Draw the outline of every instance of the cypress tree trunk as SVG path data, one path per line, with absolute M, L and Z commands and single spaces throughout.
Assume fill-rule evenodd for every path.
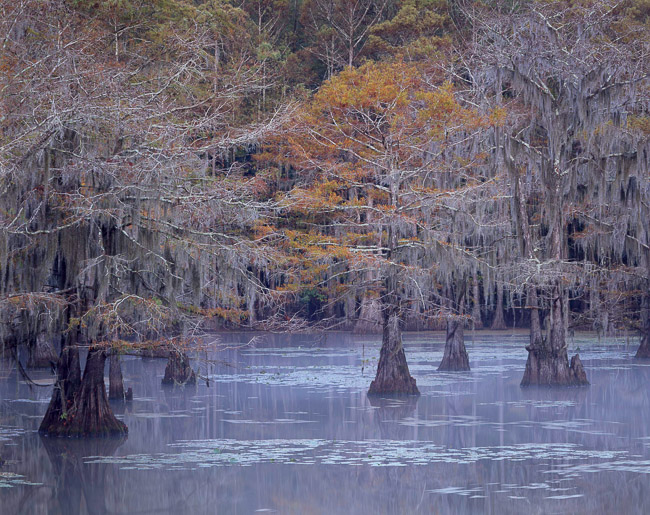
M 465 295 L 467 291 L 467 282 L 465 277 L 456 277 L 452 286 L 450 286 L 447 292 L 447 305 L 452 314 L 447 319 L 447 333 L 445 341 L 445 352 L 443 356 L 438 370 L 461 371 L 465 371 L 469 370 L 469 359 L 465 345 L 465 321 L 463 317 L 465 310 Z
M 386 256 L 389 264 L 384 279 L 385 292 L 381 299 L 381 310 L 383 327 L 382 342 L 376 376 L 369 389 L 368 395 L 383 394 L 406 395 L 420 395 L 415 380 L 411 375 L 407 364 L 403 347 L 400 323 L 401 300 L 399 293 L 399 287 L 400 267 L 393 262 L 397 251 L 397 229 L 395 223 L 389 223 L 387 243 L 388 251 Z M 393 180 L 391 184 L 391 205 L 396 208 L 398 204 L 399 181 Z
M 67 418 L 69 413 L 74 410 L 81 385 L 81 373 L 78 348 L 75 341 L 63 341 L 60 355 L 57 365 L 57 379 L 55 383 L 52 395 L 48 408 L 39 428 L 39 432 L 46 434 L 56 434 L 62 424 Z
M 379 300 L 372 298 L 368 296 L 364 296 L 362 302 L 359 316 L 353 330 L 353 334 L 379 334 L 383 332 L 382 323 L 381 306 Z
M 124 424 L 115 418 L 108 402 L 104 380 L 104 369 L 106 357 L 106 351 L 102 349 L 91 347 L 88 356 L 80 388 L 76 397 L 76 402 L 56 420 L 46 415 L 40 430 L 43 433 L 53 436 L 74 436 L 85 437 L 108 436 L 117 436 L 126 434 L 128 430 Z
M 108 403 L 104 379 L 104 372 L 106 356 L 106 350 L 91 347 L 86 363 L 80 392 L 76 408 L 68 427 L 67 434 L 73 436 L 116 436 L 126 434 L 128 429 L 122 422 L 116 419 Z
M 566 330 L 568 319 L 568 296 L 560 278 L 556 277 L 550 287 L 550 312 L 548 316 L 548 333 L 545 339 L 542 335 L 538 322 L 539 318 L 534 323 L 538 326 L 533 329 L 531 323 L 531 344 L 526 347 L 529 353 L 521 386 L 539 385 L 546 386 L 581 386 L 589 384 L 578 353 L 569 362 L 567 353 Z M 564 236 L 564 223 L 562 209 L 556 206 L 561 206 L 561 190 L 557 183 L 558 175 L 550 172 L 551 168 L 547 163 L 546 169 L 551 187 L 546 190 L 548 204 L 551 230 L 548 236 L 548 242 L 552 258 L 558 262 L 566 255 Z M 538 305 L 537 293 L 534 288 L 529 288 L 532 311 L 537 311 Z
M 474 329 L 483 329 L 483 324 L 481 316 L 480 300 L 480 296 L 479 281 L 477 275 L 474 275 L 472 283 L 472 320 Z
M 468 355 L 464 342 L 464 321 L 459 317 L 452 317 L 447 320 L 446 339 L 444 353 L 442 361 L 438 368 L 439 371 L 470 371 Z
M 419 391 L 416 385 L 416 380 L 411 377 L 403 348 L 398 310 L 395 305 L 387 304 L 382 308 L 383 322 L 383 335 L 379 361 L 375 380 L 371 383 L 368 393 L 369 395 L 384 394 L 413 395 L 419 395 Z
M 182 385 L 188 384 L 192 385 L 196 384 L 196 375 L 190 366 L 189 359 L 186 354 L 177 350 L 172 350 L 169 354 L 169 359 L 165 370 L 165 374 L 161 384 L 165 385 L 173 385 L 177 384 Z
M 121 369 L 121 360 L 120 356 L 116 351 L 112 351 L 109 360 L 109 400 L 125 401 L 125 397 L 122 372 Z
M 491 329 L 496 330 L 501 330 L 506 329 L 506 326 L 503 313 L 504 309 L 504 296 L 503 287 L 497 284 L 497 299 L 495 309 L 495 315 L 493 321 L 491 325 Z
M 643 324 L 642 332 L 643 331 L 640 345 L 635 356 L 637 358 L 650 358 L 650 294 L 646 294 L 644 297 L 641 313 L 641 317 Z
M 567 299 L 563 289 L 557 281 L 552 291 L 551 309 L 549 315 L 549 330 L 548 337 L 544 338 L 541 331 L 537 298 L 537 294 L 534 288 L 529 288 L 529 303 L 531 307 L 531 326 L 530 343 L 526 348 L 529 352 L 524 375 L 521 382 L 521 386 L 581 386 L 589 384 L 583 367 L 578 354 L 574 355 L 569 364 L 565 332 L 565 323 Z
M 451 314 L 447 319 L 446 324 L 446 339 L 444 353 L 442 361 L 438 369 L 440 371 L 466 371 L 470 370 L 468 355 L 464 343 L 464 310 L 467 287 L 467 279 L 463 276 L 456 276 L 452 284 L 447 290 L 447 304 Z

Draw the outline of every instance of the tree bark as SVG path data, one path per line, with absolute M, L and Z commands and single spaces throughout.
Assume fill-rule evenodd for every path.
M 40 431 L 51 436 L 72 436 L 83 437 L 118 436 L 126 434 L 128 430 L 124 423 L 115 418 L 108 402 L 104 380 L 104 369 L 106 357 L 106 351 L 102 349 L 91 347 L 88 356 L 80 388 L 74 404 L 59 416 L 58 420 L 48 419 L 49 424 L 45 427 L 45 418 Z
M 109 360 L 109 400 L 125 401 L 125 396 L 121 366 L 121 360 L 120 355 L 116 352 L 112 350 Z
M 464 321 L 459 317 L 454 317 L 447 320 L 446 339 L 444 353 L 442 361 L 438 368 L 438 371 L 470 371 L 468 354 L 465 347 L 464 340 Z
M 78 348 L 75 342 L 67 342 L 63 341 L 60 355 L 57 365 L 57 377 L 48 408 L 39 428 L 39 432 L 46 434 L 55 434 L 63 421 L 69 412 L 74 409 L 81 386 L 81 373 Z
M 383 320 L 383 335 L 379 361 L 375 380 L 371 383 L 368 393 L 370 395 L 386 394 L 403 395 L 419 395 L 419 391 L 416 385 L 416 380 L 411 377 L 403 349 L 399 317 L 397 308 L 393 305 L 384 305 L 382 310 Z
M 169 355 L 164 377 L 162 381 L 162 385 L 183 385 L 187 384 L 192 385 L 196 384 L 196 375 L 190 366 L 188 356 L 184 353 L 176 350 L 172 350 Z
M 534 288 L 529 288 L 529 303 L 531 307 L 531 324 L 530 343 L 526 348 L 529 352 L 524 375 L 521 382 L 521 386 L 583 386 L 589 384 L 585 372 L 578 354 L 574 355 L 569 364 L 565 332 L 566 303 L 565 294 L 562 288 L 557 282 L 552 291 L 551 310 L 549 316 L 549 330 L 546 338 L 542 335 L 539 315 L 537 295 Z

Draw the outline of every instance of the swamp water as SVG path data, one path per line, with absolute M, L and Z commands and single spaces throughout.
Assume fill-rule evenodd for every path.
M 443 335 L 428 333 L 405 334 L 407 360 L 422 394 L 419 398 L 368 398 L 365 393 L 374 375 L 379 349 L 379 337 L 357 337 L 334 332 L 326 337 L 271 335 L 255 339 L 249 346 L 235 348 L 251 336 L 232 333 L 221 338 L 228 349 L 208 357 L 220 361 L 200 368 L 210 379 L 210 387 L 160 388 L 166 361 L 126 357 L 123 362 L 125 387 L 133 387 L 134 399 L 118 415 L 130 427 L 127 440 L 80 440 L 41 438 L 36 431 L 51 395 L 51 387 L 29 389 L 9 366 L 0 367 L 0 478 L 0 513 L 112 513 L 247 513 L 263 512 L 319 514 L 376 513 L 650 513 L 650 363 L 632 359 L 637 346 L 576 336 L 569 351 L 578 347 L 592 386 L 566 389 L 520 389 L 519 384 L 526 360 L 525 333 L 477 333 L 475 343 L 468 340 L 471 373 L 440 373 L 435 370 L 442 357 Z M 51 376 L 43 371 L 38 382 L 47 383 Z

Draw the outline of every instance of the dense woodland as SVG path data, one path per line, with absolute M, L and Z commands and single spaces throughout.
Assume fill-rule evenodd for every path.
M 583 385 L 589 382 L 578 356 L 568 360 L 568 334 L 581 328 L 607 334 L 624 331 L 640 337 L 639 357 L 650 357 L 650 5 L 647 0 L 532 0 L 510 1 L 434 0 L 109 0 L 0 0 L 0 328 L 4 352 L 16 357 L 26 351 L 29 367 L 54 366 L 58 380 L 41 430 L 51 434 L 92 434 L 125 432 L 106 401 L 103 373 L 106 358 L 111 360 L 111 395 L 121 399 L 119 354 L 144 353 L 169 356 L 169 381 L 196 381 L 185 354 L 207 331 L 248 328 L 277 331 L 341 329 L 382 334 L 382 351 L 371 393 L 418 393 L 401 342 L 401 330 L 446 329 L 443 370 L 470 369 L 463 338 L 465 329 L 530 327 L 529 357 L 521 385 Z M 78 348 L 90 348 L 82 376 Z

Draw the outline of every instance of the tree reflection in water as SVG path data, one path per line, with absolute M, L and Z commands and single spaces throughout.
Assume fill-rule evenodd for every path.
M 113 456 L 117 449 L 126 441 L 127 437 L 83 439 L 55 438 L 41 436 L 41 441 L 53 468 L 55 482 L 54 487 L 54 496 L 58 502 L 61 515 L 83 513 L 91 513 L 100 515 L 109 513 L 106 503 L 108 497 L 107 493 L 115 482 L 114 475 L 119 473 L 115 468 L 106 464 L 95 464 L 91 465 L 86 463 L 88 456 Z M 109 486 L 107 491 L 107 482 Z

